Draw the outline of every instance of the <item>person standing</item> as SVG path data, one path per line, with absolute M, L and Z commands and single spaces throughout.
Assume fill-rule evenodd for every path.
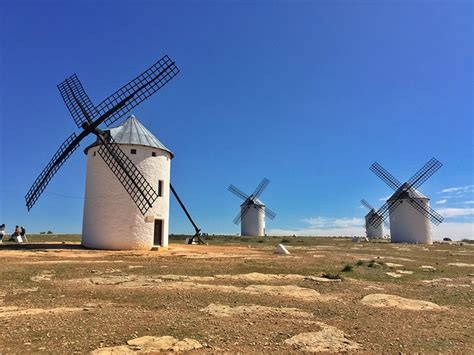
M 21 230 L 19 226 L 17 224 L 15 227 L 15 230 L 11 237 L 10 241 L 19 242 L 19 238 L 21 234 Z
M 26 230 L 22 225 L 20 228 L 21 232 L 20 234 L 22 238 L 23 243 L 24 242 L 27 242 L 26 231 Z
M 1 224 L 0 227 L 0 243 L 4 242 L 3 241 L 3 237 L 5 236 L 5 228 L 6 230 L 5 224 Z

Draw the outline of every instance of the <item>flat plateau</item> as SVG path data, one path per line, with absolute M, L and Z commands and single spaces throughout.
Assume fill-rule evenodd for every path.
M 182 239 L 174 239 L 168 248 L 155 251 L 101 251 L 83 249 L 79 243 L 79 236 L 70 236 L 61 242 L 61 236 L 44 237 L 32 236 L 28 245 L 0 244 L 0 319 L 3 330 L 0 339 L 0 353 L 93 353 L 97 354 L 184 351 L 195 353 L 242 352 L 310 352 L 393 353 L 438 352 L 469 353 L 474 347 L 474 245 L 436 244 L 428 246 L 375 242 L 355 244 L 345 238 L 270 237 L 264 238 L 211 237 L 208 245 L 185 245 Z M 291 254 L 277 255 L 272 252 L 282 242 Z M 348 263 L 352 271 L 342 271 Z M 337 276 L 336 282 L 323 282 Z

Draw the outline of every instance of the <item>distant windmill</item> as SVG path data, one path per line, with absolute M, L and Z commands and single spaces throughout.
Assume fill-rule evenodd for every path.
M 370 221 L 378 216 L 375 208 L 370 205 L 365 199 L 362 199 L 361 202 L 369 211 L 366 215 L 365 218 L 365 222 L 366 234 L 367 238 L 371 239 L 375 239 L 382 238 L 384 235 L 384 230 L 383 226 L 387 227 L 388 229 L 389 225 L 385 219 L 383 225 L 381 222 L 378 226 L 374 226 L 368 221 Z
M 167 246 L 168 240 L 169 191 L 165 186 L 170 186 L 173 193 L 178 197 L 169 182 L 170 170 L 170 161 L 173 155 L 167 148 L 132 116 L 119 126 L 103 131 L 98 128 L 103 122 L 110 126 L 143 101 L 159 90 L 178 74 L 179 70 L 173 61 L 166 55 L 141 74 L 96 106 L 93 105 L 75 74 L 68 78 L 58 86 L 60 93 L 76 124 L 83 131 L 77 136 L 74 132 L 60 147 L 51 160 L 35 181 L 25 197 L 28 210 L 32 208 L 52 178 L 69 157 L 78 147 L 80 142 L 91 133 L 97 137 L 96 143 L 86 148 L 85 152 L 88 156 L 88 169 L 84 210 L 83 245 L 94 248 L 115 249 L 148 249 L 155 245 Z M 123 194 L 124 190 L 128 193 L 129 197 Z M 102 158 L 97 161 L 96 154 Z
M 237 225 L 241 221 L 241 236 L 265 236 L 265 216 L 273 220 L 276 216 L 276 214 L 264 205 L 259 199 L 260 196 L 264 190 L 268 185 L 270 181 L 265 177 L 250 196 L 246 194 L 233 185 L 228 186 L 228 190 L 244 201 L 241 205 L 239 214 L 236 217 L 233 222 Z
M 392 242 L 400 242 L 432 244 L 430 220 L 435 225 L 439 224 L 443 221 L 443 217 L 429 206 L 429 199 L 415 189 L 419 187 L 443 165 L 437 159 L 432 158 L 417 172 L 407 181 L 403 184 L 394 177 L 377 162 L 371 165 L 370 170 L 374 173 L 390 187 L 395 191 L 394 193 L 380 209 L 370 218 L 369 223 L 374 227 L 379 226 L 388 214 L 390 217 L 390 233 Z

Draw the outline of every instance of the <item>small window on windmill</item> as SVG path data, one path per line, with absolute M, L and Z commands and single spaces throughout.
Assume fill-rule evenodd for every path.
M 158 190 L 157 192 L 159 197 L 163 196 L 163 180 L 159 180 L 158 185 Z
M 94 151 L 93 154 L 94 158 L 96 155 L 96 151 Z
M 156 157 L 156 152 L 152 152 L 152 157 Z
M 136 149 L 131 149 L 130 153 L 132 154 L 136 154 Z

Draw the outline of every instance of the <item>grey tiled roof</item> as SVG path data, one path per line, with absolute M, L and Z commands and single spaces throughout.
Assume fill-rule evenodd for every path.
M 139 121 L 134 115 L 130 115 L 123 123 L 116 127 L 109 129 L 110 134 L 117 143 L 122 144 L 139 145 L 157 148 L 169 152 L 173 158 L 173 153 L 162 143 L 146 128 Z M 98 145 L 101 143 L 97 141 L 90 145 L 83 151 L 87 154 L 88 149 Z
M 405 182 L 401 187 L 394 192 L 394 194 L 386 201 L 391 201 L 401 199 L 408 199 L 406 198 L 413 199 L 420 199 L 429 200 L 429 198 L 422 194 L 422 193 L 415 189 L 411 189 L 407 191 L 404 191 L 407 187 L 408 184 Z
M 259 199 L 258 198 L 254 198 L 252 202 L 256 205 L 265 206 L 263 202 Z M 248 200 L 244 201 L 241 205 L 241 207 L 245 205 L 249 204 L 249 201 Z

